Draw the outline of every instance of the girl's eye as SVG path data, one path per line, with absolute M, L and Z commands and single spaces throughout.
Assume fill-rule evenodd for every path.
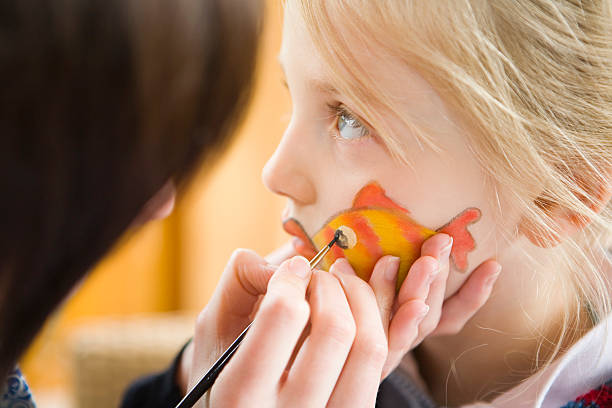
M 355 140 L 369 135 L 369 131 L 367 127 L 362 124 L 353 114 L 347 111 L 344 107 L 341 106 L 336 108 L 336 125 L 339 137 L 345 140 Z

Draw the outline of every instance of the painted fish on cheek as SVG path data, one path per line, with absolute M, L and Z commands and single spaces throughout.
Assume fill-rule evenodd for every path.
M 283 226 L 288 233 L 296 237 L 296 250 L 302 255 L 310 258 L 316 254 L 317 250 L 331 241 L 337 228 L 344 225 L 353 229 L 357 236 L 357 243 L 353 248 L 344 250 L 337 246 L 332 247 L 321 263 L 322 268 L 328 270 L 336 259 L 346 257 L 358 276 L 367 281 L 378 259 L 386 255 L 393 255 L 400 258 L 397 287 L 400 287 L 412 264 L 420 255 L 420 247 L 426 239 L 439 232 L 452 236 L 454 241 L 450 256 L 452 265 L 461 272 L 467 271 L 467 254 L 475 248 L 475 242 L 467 227 L 478 220 L 481 214 L 478 208 L 468 208 L 441 227 L 434 230 L 420 225 L 409 216 L 410 212 L 390 199 L 378 183 L 372 182 L 361 189 L 355 197 L 352 207 L 331 217 L 311 239 L 297 220 L 293 218 L 284 221 Z

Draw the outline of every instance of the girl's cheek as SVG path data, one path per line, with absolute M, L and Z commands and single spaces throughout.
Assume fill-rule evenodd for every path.
M 361 139 L 351 141 L 335 140 L 335 159 L 337 163 L 347 170 L 361 172 L 366 172 L 372 175 L 372 169 L 379 169 L 387 163 L 390 163 L 392 159 L 387 153 L 385 148 L 373 137 L 365 137 Z

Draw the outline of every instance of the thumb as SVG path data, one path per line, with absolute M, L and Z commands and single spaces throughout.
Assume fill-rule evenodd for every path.
M 291 242 L 287 242 L 269 254 L 264 257 L 270 263 L 276 265 L 280 265 L 284 261 L 292 257 L 297 255 L 293 245 Z
M 261 295 L 265 294 L 268 282 L 275 271 L 276 267 L 269 264 L 261 257 L 251 250 L 238 249 L 233 253 L 225 268 L 220 280 L 210 301 L 201 312 L 196 320 L 193 347 L 193 358 L 185 360 L 191 362 L 190 372 L 192 380 L 215 361 L 218 357 L 244 329 L 251 320 L 250 316 Z M 181 374 L 186 370 L 181 369 Z
M 268 282 L 278 267 L 269 263 L 263 258 L 253 251 L 244 249 L 237 249 L 232 255 L 226 266 L 220 281 L 211 300 L 210 306 L 219 308 L 218 312 L 224 314 L 229 313 L 240 316 L 248 316 L 251 312 L 260 295 L 266 294 Z

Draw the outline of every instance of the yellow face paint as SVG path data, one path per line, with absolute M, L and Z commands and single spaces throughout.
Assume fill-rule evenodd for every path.
M 300 239 L 301 243 L 295 246 L 299 253 L 307 257 L 312 257 L 316 250 L 330 242 L 336 229 L 342 225 L 352 228 L 357 237 L 357 244 L 351 249 L 343 250 L 337 246 L 333 247 L 320 265 L 327 270 L 337 258 L 346 257 L 360 278 L 368 280 L 378 259 L 385 255 L 393 255 L 400 258 L 400 265 L 398 275 L 398 289 L 405 278 L 412 263 L 419 257 L 422 243 L 437 232 L 443 232 L 453 236 L 454 243 L 451 253 L 451 260 L 455 268 L 463 273 L 467 268 L 467 253 L 475 248 L 475 242 L 466 227 L 480 218 L 480 210 L 476 208 L 467 208 L 445 225 L 435 230 L 423 226 L 415 222 L 409 215 L 409 211 L 403 208 L 386 196 L 384 190 L 375 182 L 371 182 L 360 190 L 354 200 L 352 207 L 331 217 L 317 233 L 310 239 L 298 221 L 292 218 L 284 222 L 285 230 Z

